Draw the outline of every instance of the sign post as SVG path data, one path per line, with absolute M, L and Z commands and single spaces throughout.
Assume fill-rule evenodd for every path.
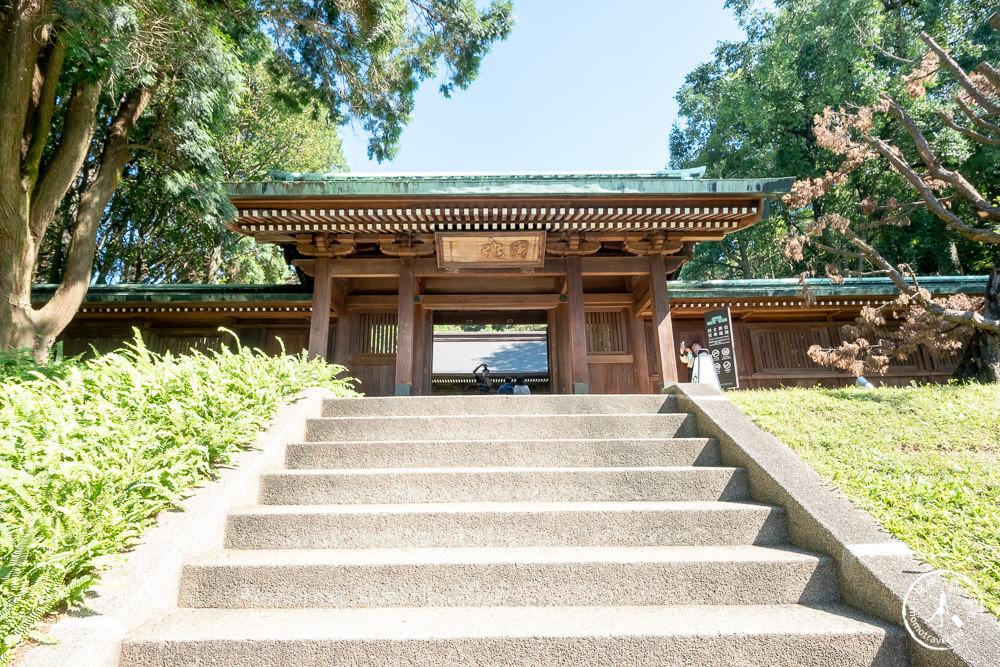
M 738 388 L 738 378 L 732 329 L 730 311 L 728 307 L 706 312 L 705 318 L 708 348 L 713 360 L 720 384 L 723 389 Z

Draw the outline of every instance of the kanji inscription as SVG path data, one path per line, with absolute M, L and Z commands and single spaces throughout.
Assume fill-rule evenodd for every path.
M 491 233 L 436 233 L 439 266 L 443 268 L 530 267 L 539 267 L 544 266 L 545 232 L 541 231 L 511 232 L 498 231 Z

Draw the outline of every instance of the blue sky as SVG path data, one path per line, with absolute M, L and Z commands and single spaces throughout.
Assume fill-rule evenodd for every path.
M 674 0 L 514 0 L 517 23 L 508 41 L 498 44 L 484 60 L 479 77 L 468 90 L 455 92 L 451 99 L 443 99 L 433 81 L 425 81 L 418 94 L 413 119 L 404 130 L 397 159 L 380 164 L 366 158 L 367 139 L 359 126 L 342 128 L 345 155 L 352 172 L 583 171 L 661 170 L 668 158 L 667 137 L 677 109 L 674 97 L 689 70 L 709 59 L 718 41 L 742 39 L 742 31 L 721 0 L 686 1 Z

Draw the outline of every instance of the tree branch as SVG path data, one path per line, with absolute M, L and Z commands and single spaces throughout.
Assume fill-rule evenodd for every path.
M 976 68 L 979 73 L 985 77 L 996 88 L 1000 89 L 1000 72 L 994 66 L 987 62 L 982 62 Z
M 1000 113 L 1000 106 L 998 106 L 978 89 L 974 83 L 961 66 L 954 59 L 951 54 L 941 47 L 925 32 L 921 31 L 919 36 L 938 57 L 940 62 L 949 70 L 963 88 L 979 105 L 992 114 Z
M 42 155 L 50 134 L 52 121 L 55 109 L 55 98 L 65 54 L 65 48 L 60 40 L 50 44 L 42 62 L 36 65 L 32 94 L 32 112 L 29 117 L 33 119 L 30 129 L 25 127 L 27 147 L 22 172 L 26 176 L 31 187 L 37 182 Z
M 42 44 L 36 37 L 35 30 L 41 18 L 51 10 L 47 1 L 11 0 L 4 3 L 4 14 L 12 17 L 0 25 L 4 37 L 0 41 L 0 121 L 0 202 L 5 214 L 16 214 L 17 202 L 22 199 L 20 166 L 23 155 L 23 141 L 26 113 L 29 107 L 33 80 L 31 74 Z
M 61 330 L 69 323 L 83 299 L 89 283 L 95 255 L 97 231 L 104 211 L 120 180 L 122 172 L 131 155 L 128 146 L 129 136 L 151 97 L 150 87 L 142 86 L 132 91 L 122 102 L 108 129 L 100 161 L 99 171 L 93 183 L 81 196 L 76 222 L 68 252 L 63 281 L 47 304 L 37 312 L 39 326 L 45 337 Z
M 864 139 L 897 170 L 904 179 L 908 181 L 926 203 L 928 207 L 938 218 L 970 240 L 1000 245 L 1000 233 L 967 225 L 964 221 L 939 201 L 934 192 L 924 181 L 922 177 L 904 160 L 898 150 L 879 138 L 867 134 Z M 937 164 L 936 159 L 922 134 L 909 116 L 892 100 L 890 110 L 899 109 L 899 118 L 918 145 L 918 151 L 927 151 L 930 162 L 927 169 L 936 177 L 953 174 L 931 164 Z M 960 190 L 960 194 L 965 198 L 968 191 L 978 200 L 983 200 L 982 196 L 963 178 L 955 172 L 956 178 L 948 179 L 942 178 Z M 984 203 L 977 207 L 974 202 L 969 201 L 978 211 L 985 207 L 994 213 L 996 219 L 1000 219 L 1000 209 Z M 956 185 L 959 178 L 967 186 L 964 190 Z
M 979 330 L 1000 336 L 1000 321 L 986 318 L 978 313 L 970 311 L 962 311 L 941 306 L 926 296 L 926 292 L 920 289 L 911 273 L 912 285 L 897 268 L 892 266 L 881 254 L 849 228 L 839 229 L 865 256 L 867 260 L 886 274 L 903 294 L 909 297 L 925 310 L 940 319 L 959 325 L 971 326 Z
M 949 127 L 979 142 L 991 145 L 1000 145 L 1000 138 L 989 137 L 973 130 L 959 125 L 954 121 L 953 114 L 943 111 L 939 111 L 938 114 Z
M 853 259 L 863 259 L 867 257 L 864 254 L 859 252 L 853 252 L 835 248 L 826 244 L 816 241 L 812 241 L 812 245 L 813 245 L 821 250 L 840 256 Z
M 859 23 L 852 16 L 851 19 L 855 27 L 859 34 L 865 37 L 868 43 L 862 45 L 873 49 L 882 55 L 893 60 L 903 63 L 912 65 L 916 65 L 917 61 L 898 56 L 890 52 L 876 42 L 872 36 L 863 30 Z
M 963 112 L 973 123 L 986 130 L 994 133 L 1000 135 L 1000 126 L 988 122 L 983 119 L 982 115 L 976 114 L 962 99 L 957 99 L 956 101 Z
M 29 229 L 36 242 L 40 241 L 52 219 L 60 202 L 77 176 L 90 147 L 96 125 L 96 111 L 99 100 L 101 87 L 100 83 L 84 83 L 79 81 L 74 84 L 67 106 L 62 133 L 57 147 L 51 159 L 43 169 L 38 181 L 30 194 L 31 198 Z

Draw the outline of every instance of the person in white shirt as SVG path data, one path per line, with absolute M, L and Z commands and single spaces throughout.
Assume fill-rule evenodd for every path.
M 692 342 L 690 347 L 686 347 L 685 342 L 681 341 L 680 354 L 680 359 L 688 366 L 689 372 L 689 381 L 691 381 L 698 352 L 702 347 L 699 341 L 696 340 Z
M 514 384 L 513 391 L 514 395 L 530 395 L 530 390 L 526 383 L 524 376 L 517 376 Z

